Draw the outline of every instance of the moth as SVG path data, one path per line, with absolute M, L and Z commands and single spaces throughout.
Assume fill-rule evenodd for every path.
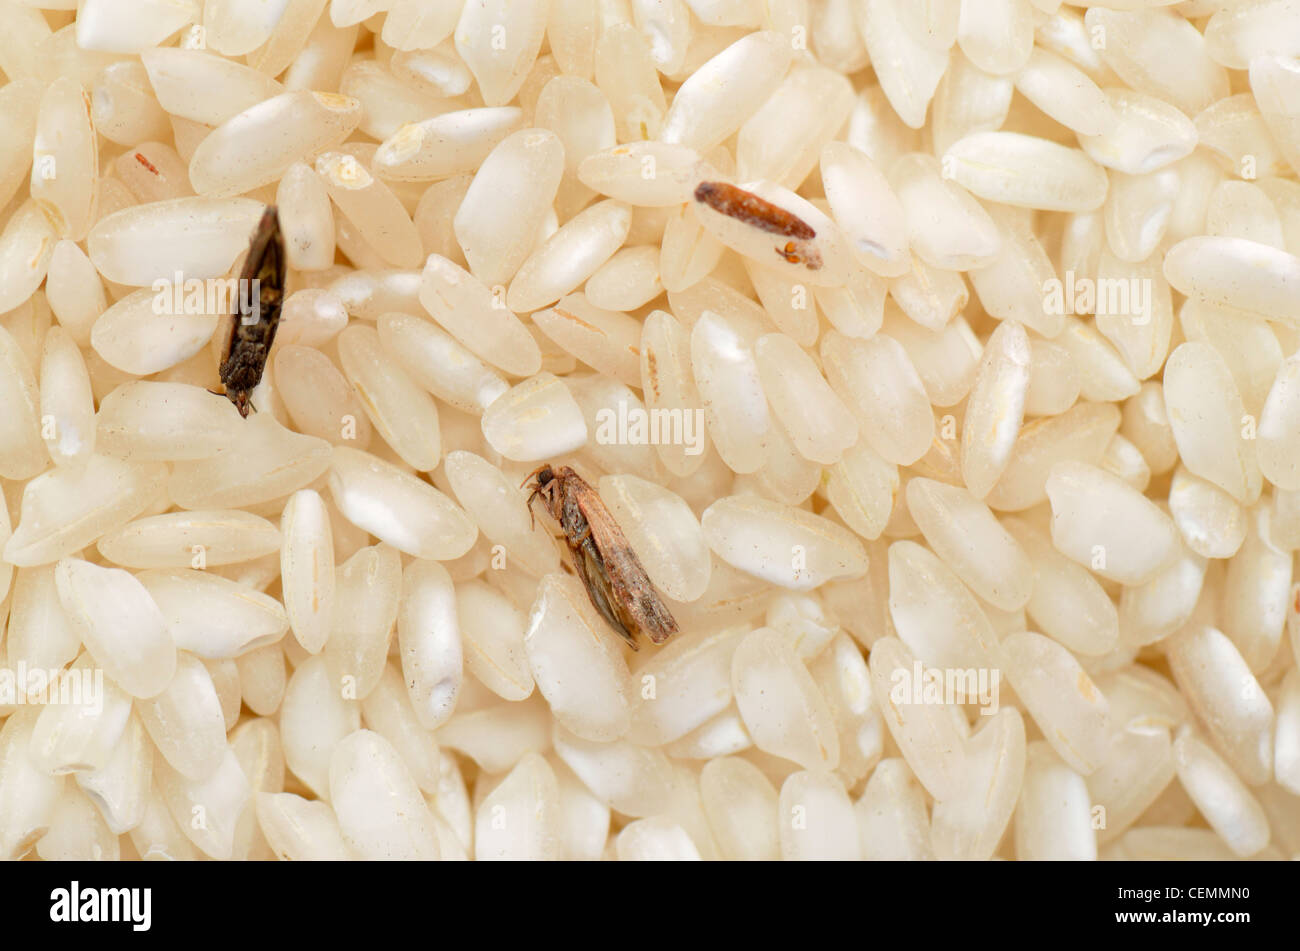
M 227 395 L 245 419 L 253 408 L 250 402 L 251 393 L 261 381 L 278 326 L 284 295 L 287 263 L 276 206 L 268 206 L 253 233 L 248 254 L 241 273 L 233 324 L 224 359 L 218 370 Z M 244 303 L 251 298 L 245 288 L 255 288 L 251 308 Z
M 698 185 L 694 193 L 695 199 L 723 215 L 755 227 L 764 232 L 792 239 L 773 249 L 777 254 L 791 264 L 803 263 L 811 270 L 819 269 L 822 263 L 820 255 L 806 243 L 816 237 L 816 231 L 799 217 L 749 191 L 727 183 L 705 181 Z
M 548 464 L 537 468 L 522 485 L 532 491 L 527 500 L 531 514 L 534 499 L 540 498 L 546 510 L 559 524 L 564 533 L 575 570 L 592 604 L 613 629 L 624 637 L 634 650 L 638 648 L 636 633 L 642 632 L 655 644 L 661 644 L 679 629 L 677 623 L 653 586 L 637 556 L 596 491 L 572 469 L 566 466 L 553 467 Z

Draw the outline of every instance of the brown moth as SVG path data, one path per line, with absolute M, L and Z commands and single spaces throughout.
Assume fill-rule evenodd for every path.
M 694 193 L 695 199 L 722 214 L 768 233 L 791 239 L 773 249 L 777 255 L 792 264 L 804 264 L 809 270 L 818 270 L 822 265 L 822 260 L 813 246 L 806 243 L 816 237 L 815 230 L 799 217 L 749 191 L 727 183 L 705 181 L 698 185 Z
M 251 239 L 250 248 L 241 273 L 233 324 L 224 359 L 218 371 L 228 397 L 246 418 L 252 408 L 250 401 L 251 393 L 261 381 L 278 326 L 284 294 L 286 271 L 286 257 L 275 206 L 267 206 Z M 251 308 L 245 306 L 249 286 L 256 290 Z
M 677 623 L 654 588 L 637 556 L 596 491 L 572 469 L 566 466 L 543 465 L 525 480 L 525 486 L 532 491 L 527 501 L 531 512 L 533 499 L 540 497 L 547 511 L 561 526 L 571 553 L 573 565 L 593 605 L 615 631 L 622 635 L 635 651 L 638 647 L 634 636 L 641 631 L 655 644 L 661 644 L 679 629 Z

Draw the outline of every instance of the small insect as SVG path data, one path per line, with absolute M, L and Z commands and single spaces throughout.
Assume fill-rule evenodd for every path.
M 253 408 L 250 402 L 251 393 L 260 382 L 277 330 L 284 295 L 286 259 L 276 208 L 268 205 L 251 238 L 250 249 L 241 274 L 234 318 L 225 358 L 218 371 L 227 395 L 245 418 Z M 247 295 L 245 288 L 256 288 L 256 295 L 250 308 L 246 305 Z
M 694 197 L 720 213 L 751 225 L 769 233 L 809 241 L 816 236 L 815 230 L 800 218 L 780 207 L 744 189 L 722 182 L 701 182 L 695 190 Z
M 694 193 L 695 199 L 724 215 L 753 226 L 765 232 L 793 239 L 773 249 L 776 254 L 791 264 L 803 263 L 810 269 L 815 270 L 821 267 L 821 257 L 806 242 L 816 237 L 816 231 L 796 215 L 744 189 L 722 182 L 700 182 Z
M 662 643 L 678 630 L 678 625 L 654 588 L 638 558 L 596 491 L 570 467 L 542 465 L 525 480 L 524 486 L 532 490 L 527 501 L 531 512 L 533 499 L 540 497 L 547 511 L 561 526 L 571 553 L 574 567 L 593 605 L 615 631 L 622 635 L 635 651 L 638 647 L 635 638 L 637 631 L 644 632 L 655 645 Z

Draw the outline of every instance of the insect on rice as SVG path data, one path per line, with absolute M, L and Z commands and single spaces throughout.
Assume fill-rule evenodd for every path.
M 276 206 L 267 206 L 252 237 L 249 251 L 241 274 L 237 308 L 226 355 L 219 372 L 228 396 L 245 418 L 253 408 L 250 402 L 252 392 L 260 382 L 278 327 L 283 299 L 287 264 Z M 243 289 L 250 286 L 256 291 L 251 310 L 245 310 Z
M 641 631 L 655 644 L 661 644 L 678 630 L 677 623 L 655 590 L 638 558 L 596 491 L 570 467 L 544 465 L 531 474 L 525 484 L 531 491 L 528 501 L 530 508 L 534 498 L 540 497 L 551 516 L 560 524 L 573 557 L 574 567 L 593 605 L 605 619 L 635 649 L 639 649 L 634 636 Z
M 694 193 L 694 198 L 722 214 L 769 233 L 793 239 L 774 249 L 778 255 L 793 264 L 805 263 L 809 269 L 816 270 L 821 266 L 820 257 L 802 244 L 816 237 L 816 231 L 799 217 L 749 191 L 727 183 L 706 181 L 699 184 Z

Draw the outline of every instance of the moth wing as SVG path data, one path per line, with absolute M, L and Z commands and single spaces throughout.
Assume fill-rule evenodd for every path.
M 620 616 L 616 606 L 618 602 L 611 589 L 606 572 L 599 559 L 598 553 L 589 545 L 583 544 L 573 551 L 573 565 L 588 594 L 589 600 L 607 622 L 627 640 L 634 650 L 639 649 L 635 641 L 634 633 Z
M 611 536 L 607 527 L 608 516 L 592 518 L 590 513 L 584 508 L 592 534 L 591 540 L 600 554 L 609 588 L 612 592 L 611 604 L 622 620 L 621 627 L 626 630 L 643 630 L 654 644 L 661 643 L 678 631 L 677 623 L 654 587 L 635 553 L 618 532 L 617 538 Z

